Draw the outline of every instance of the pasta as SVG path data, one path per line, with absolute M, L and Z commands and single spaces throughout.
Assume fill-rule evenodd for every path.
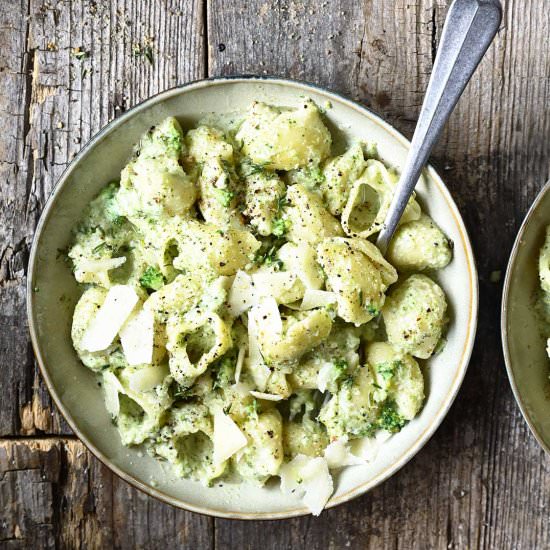
M 446 236 L 412 197 L 385 259 L 370 237 L 379 231 L 395 187 L 396 177 L 362 141 L 355 142 L 339 156 L 331 156 L 332 137 L 316 104 L 306 99 L 293 109 L 254 103 L 232 131 L 211 120 L 185 132 L 171 116 L 144 135 L 118 181 L 109 183 L 89 206 L 77 228 L 68 255 L 83 292 L 73 312 L 72 342 L 83 364 L 98 374 L 108 410 L 124 445 L 143 445 L 151 455 L 169 463 L 177 475 L 209 484 L 237 473 L 244 481 L 261 486 L 274 476 L 281 476 L 281 488 L 301 495 L 314 514 L 320 512 L 334 488 L 330 470 L 366 462 L 354 452 L 387 433 L 396 433 L 420 413 L 425 397 L 421 361 L 433 355 L 445 332 L 447 303 L 442 288 L 422 272 L 445 268 L 453 253 Z
M 437 284 L 425 275 L 415 274 L 409 277 L 390 293 L 382 310 L 389 342 L 397 348 L 407 352 L 416 357 L 426 359 L 432 355 L 441 337 L 446 321 L 446 313 L 447 305 L 444 292 Z
M 451 260 L 452 255 L 449 241 L 431 218 L 424 214 L 418 219 L 404 223 L 398 227 L 388 249 L 387 255 L 390 262 L 399 270 L 406 271 L 438 270 L 444 268 Z
M 354 182 L 350 190 L 346 203 L 342 212 L 342 227 L 347 235 L 366 238 L 380 231 L 390 205 L 397 179 L 396 175 L 388 170 L 382 162 L 370 158 L 366 163 L 366 168 L 359 178 Z M 420 207 L 415 199 L 413 194 L 401 218 L 401 223 L 418 219 L 421 213 Z

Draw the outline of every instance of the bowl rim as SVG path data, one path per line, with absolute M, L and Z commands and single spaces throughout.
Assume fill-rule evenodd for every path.
M 516 268 L 517 257 L 524 236 L 541 201 L 550 189 L 550 181 L 549 179 L 538 193 L 528 210 L 523 220 L 519 229 L 512 248 L 508 262 L 503 286 L 501 306 L 501 333 L 502 347 L 505 365 L 509 381 L 517 404 L 525 421 L 534 437 L 545 452 L 550 456 L 550 444 L 546 442 L 532 420 L 527 407 L 523 400 L 516 381 L 516 376 L 512 367 L 512 360 L 510 354 L 508 332 L 508 318 L 510 291 L 512 283 L 512 275 Z
M 408 149 L 411 143 L 405 136 L 371 110 L 346 96 L 310 82 L 271 75 L 243 74 L 199 79 L 164 90 L 142 101 L 108 123 L 89 139 L 71 161 L 58 179 L 46 202 L 35 230 L 29 256 L 26 291 L 26 307 L 32 346 L 45 384 L 58 409 L 77 437 L 89 451 L 113 473 L 137 489 L 159 500 L 178 508 L 214 517 L 245 520 L 277 520 L 307 515 L 311 512 L 305 507 L 276 512 L 230 512 L 210 507 L 202 507 L 185 502 L 141 481 L 111 462 L 79 429 L 77 423 L 63 404 L 49 376 L 45 361 L 41 353 L 35 322 L 33 283 L 37 258 L 38 241 L 62 190 L 75 167 L 94 145 L 113 129 L 121 125 L 136 113 L 146 109 L 151 105 L 189 90 L 238 82 L 248 83 L 267 82 L 322 94 L 365 115 Z M 424 169 L 435 183 L 450 209 L 464 248 L 468 273 L 471 299 L 465 342 L 451 388 L 442 405 L 427 427 L 417 438 L 412 446 L 396 461 L 371 480 L 355 487 L 337 497 L 331 497 L 325 508 L 330 508 L 349 501 L 367 492 L 392 476 L 410 461 L 431 438 L 447 414 L 461 387 L 472 353 L 477 329 L 479 301 L 479 284 L 475 259 L 471 243 L 460 212 L 447 187 L 430 163 Z

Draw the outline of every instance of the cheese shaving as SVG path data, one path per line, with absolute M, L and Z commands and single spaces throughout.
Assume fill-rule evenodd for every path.
M 104 350 L 110 345 L 129 316 L 138 301 L 138 297 L 135 291 L 131 286 L 121 285 L 114 285 L 108 292 L 104 302 L 88 326 L 83 336 L 81 344 L 82 349 L 86 351 L 92 352 Z
M 283 399 L 283 395 L 278 395 L 265 393 L 251 390 L 249 393 L 254 397 L 260 399 L 270 401 L 279 401 Z
M 336 304 L 337 300 L 337 294 L 333 292 L 318 290 L 307 288 L 305 291 L 301 306 L 301 310 L 308 310 L 320 307 L 325 307 Z
M 299 494 L 303 499 L 303 501 L 313 515 L 318 516 L 324 508 L 330 497 L 333 491 L 333 481 L 329 471 L 328 464 L 325 458 L 320 457 L 314 458 L 303 455 L 297 455 L 292 461 L 281 466 L 279 474 L 281 478 L 281 490 L 288 494 Z
M 366 437 L 354 440 L 350 444 L 350 449 L 353 454 L 369 462 L 371 462 L 375 460 L 383 444 L 390 438 L 392 434 L 386 431 L 378 431 L 374 437 Z
M 236 274 L 228 294 L 228 307 L 230 314 L 234 317 L 238 317 L 256 303 L 256 298 L 252 284 L 252 278 L 246 273 L 239 270 Z
M 220 464 L 228 459 L 238 451 L 247 445 L 247 438 L 232 419 L 220 410 L 214 414 L 213 453 L 213 459 L 215 464 Z
M 118 417 L 120 410 L 119 393 L 125 393 L 122 385 L 116 376 L 111 371 L 104 371 L 102 376 L 103 380 L 103 385 L 105 406 L 107 410 L 112 417 Z
M 245 356 L 246 352 L 246 349 L 243 345 L 239 350 L 236 363 L 235 374 L 235 383 L 239 383 Z
M 265 271 L 259 271 L 251 276 L 254 286 L 255 292 L 258 297 L 274 297 L 279 302 L 283 302 L 282 297 L 290 290 L 297 280 L 296 274 L 284 271 L 279 272 Z
M 282 321 L 276 300 L 271 297 L 262 297 L 257 305 L 253 307 L 255 321 L 258 329 L 267 329 L 272 335 L 282 335 L 283 329 Z
M 140 393 L 151 390 L 162 383 L 169 372 L 168 368 L 164 365 L 156 365 L 154 366 L 146 367 L 136 370 L 128 375 L 128 383 L 130 390 Z
M 129 318 L 120 331 L 120 338 L 124 354 L 129 365 L 134 365 L 149 364 L 152 362 L 154 333 L 154 316 L 150 309 L 143 309 Z
M 121 257 L 100 259 L 99 260 L 87 259 L 78 259 L 78 268 L 75 272 L 75 276 L 78 280 L 79 274 L 88 273 L 98 273 L 103 271 L 107 271 L 118 268 L 126 262 L 126 256 Z
M 324 362 L 318 373 L 317 378 L 317 386 L 319 390 L 324 393 L 327 389 L 327 388 L 331 383 L 336 381 L 338 374 L 332 362 Z
M 330 443 L 325 449 L 324 456 L 328 464 L 329 469 L 341 468 L 347 466 L 365 464 L 365 459 L 356 456 L 351 452 L 346 438 L 341 438 Z

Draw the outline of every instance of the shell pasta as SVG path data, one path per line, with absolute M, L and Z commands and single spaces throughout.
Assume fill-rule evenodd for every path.
M 83 292 L 74 310 L 72 336 L 74 347 L 83 364 L 98 374 L 107 407 L 124 445 L 143 445 L 152 456 L 171 464 L 176 475 L 209 484 L 236 474 L 245 482 L 262 485 L 275 475 L 281 477 L 281 489 L 301 495 L 313 513 L 319 514 L 333 491 L 332 471 L 369 462 L 357 443 L 397 433 L 421 411 L 425 397 L 422 361 L 430 358 L 443 341 L 447 318 L 446 295 L 431 275 L 452 261 L 451 242 L 412 197 L 385 259 L 374 243 L 395 189 L 397 175 L 378 158 L 373 145 L 355 141 L 337 155 L 323 114 L 313 101 L 306 99 L 294 109 L 255 102 L 248 111 L 226 120 L 203 122 L 185 132 L 175 118 L 167 117 L 143 136 L 118 181 L 110 182 L 91 203 L 75 230 L 68 256 Z

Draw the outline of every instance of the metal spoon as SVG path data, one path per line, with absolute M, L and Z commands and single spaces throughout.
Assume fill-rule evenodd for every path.
M 464 89 L 493 39 L 499 27 L 502 16 L 502 9 L 499 0 L 455 0 L 448 11 L 434 65 L 405 166 L 398 183 L 382 229 L 376 243 L 384 255 L 391 239 L 433 147 L 443 127 L 454 108 Z

